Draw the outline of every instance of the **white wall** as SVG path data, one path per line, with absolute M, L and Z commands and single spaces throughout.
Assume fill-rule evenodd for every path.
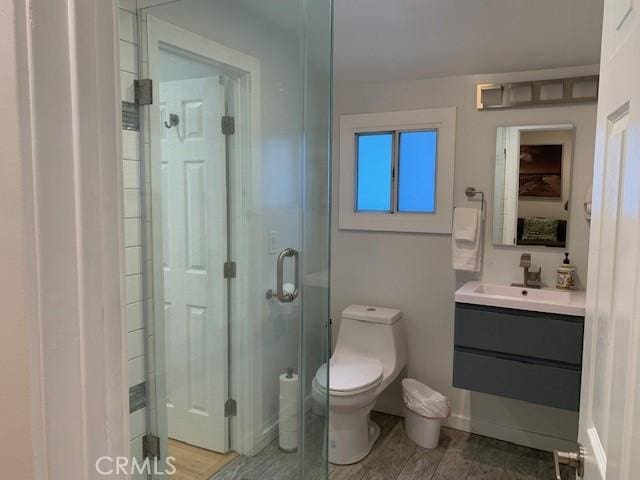
M 351 303 L 365 303 L 396 307 L 403 311 L 408 340 L 408 375 L 428 384 L 451 398 L 453 409 L 452 425 L 530 445 L 545 448 L 559 444 L 555 439 L 576 440 L 578 414 L 513 400 L 454 389 L 452 385 L 454 310 L 454 291 L 465 282 L 478 276 L 469 274 L 455 274 L 451 267 L 451 238 L 447 235 L 434 235 L 339 231 L 335 214 L 332 219 L 331 308 L 334 325 L 338 327 L 341 310 Z M 482 112 L 475 110 L 475 85 L 479 82 L 499 82 L 562 77 L 597 72 L 597 67 L 583 67 L 508 74 L 451 77 L 402 82 L 336 86 L 334 100 L 334 138 L 338 138 L 339 116 L 345 114 L 437 107 L 458 106 L 454 200 L 457 206 L 478 205 L 467 200 L 463 192 L 468 185 L 485 192 L 489 208 L 485 230 L 483 279 L 506 283 L 520 280 L 519 257 L 523 251 L 531 252 L 534 264 L 542 265 L 543 282 L 553 285 L 555 268 L 564 257 L 559 249 L 499 247 L 492 246 L 491 233 L 496 127 L 521 124 L 574 123 L 576 130 L 570 234 L 568 247 L 581 279 L 586 279 L 588 227 L 582 213 L 584 194 L 591 180 L 596 108 L 595 104 Z M 392 389 L 381 397 L 378 408 L 399 413 L 399 392 Z M 333 212 L 338 210 L 338 144 L 334 141 L 333 196 Z

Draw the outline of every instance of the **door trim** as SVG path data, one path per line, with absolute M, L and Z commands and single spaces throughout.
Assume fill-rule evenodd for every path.
M 24 278 L 22 295 L 8 300 L 21 303 L 22 315 L 14 317 L 21 325 L 5 332 L 16 348 L 26 344 L 23 358 L 13 358 L 9 365 L 14 377 L 28 380 L 28 397 L 17 418 L 29 415 L 29 425 L 20 433 L 30 439 L 30 446 L 16 456 L 15 466 L 26 466 L 20 461 L 29 455 L 33 478 L 95 479 L 98 475 L 94 464 L 100 456 L 129 456 L 126 342 L 126 318 L 124 310 L 124 252 L 121 143 L 121 110 L 119 89 L 118 10 L 117 1 L 91 0 L 80 2 L 49 0 L 45 2 L 14 2 L 2 20 L 16 44 L 6 44 L 7 76 L 15 75 L 16 84 L 10 84 L 6 94 L 14 96 L 19 108 L 16 116 L 6 114 L 2 121 L 10 124 L 3 131 L 17 133 L 9 139 L 20 143 L 20 149 L 9 160 L 10 167 L 17 157 L 20 169 L 7 168 L 7 181 L 15 181 L 8 193 L 20 192 L 21 206 L 13 212 L 23 227 L 14 233 L 23 235 L 22 254 L 12 258 Z M 20 179 L 10 174 L 20 172 Z
M 261 342 L 254 340 L 261 338 L 260 308 L 262 299 L 257 280 L 262 277 L 259 272 L 261 245 L 258 221 L 261 195 L 260 94 L 260 62 L 255 58 L 141 12 L 142 27 L 146 23 L 148 39 L 148 64 L 142 63 L 143 76 L 157 80 L 158 57 L 160 46 L 207 61 L 235 75 L 234 101 L 237 128 L 229 143 L 235 157 L 239 159 L 229 171 L 230 206 L 228 228 L 239 250 L 232 259 L 238 263 L 237 278 L 232 280 L 229 324 L 234 328 L 228 348 L 230 352 L 230 370 L 229 393 L 238 403 L 238 416 L 230 420 L 230 448 L 239 453 L 251 453 L 262 443 L 259 412 L 254 402 L 260 397 L 257 390 L 261 373 Z M 164 298 L 156 292 L 163 292 L 163 279 L 161 257 L 153 257 L 153 311 L 162 312 Z M 151 432 L 160 437 L 162 456 L 166 454 L 166 412 L 159 407 L 150 421 Z M 150 133 L 151 155 L 159 150 L 157 119 L 151 114 L 151 107 L 144 107 L 144 136 Z M 164 365 L 164 318 L 158 314 L 155 318 L 154 333 L 155 360 L 157 364 Z M 162 244 L 161 212 L 153 208 L 153 244 Z M 164 375 L 155 375 L 155 389 L 150 395 L 156 399 L 165 397 Z M 158 174 L 151 177 L 153 191 L 160 191 Z M 158 98 L 159 81 L 154 83 L 154 98 Z M 140 28 L 141 35 L 145 35 L 144 28 Z M 246 298 L 255 299 L 250 304 Z M 145 317 L 151 319 L 151 311 Z

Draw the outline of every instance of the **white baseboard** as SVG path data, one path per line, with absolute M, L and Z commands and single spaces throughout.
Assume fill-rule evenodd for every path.
M 576 446 L 576 440 L 572 440 L 550 436 L 541 433 L 522 430 L 512 427 L 481 420 L 474 420 L 467 417 L 457 415 L 453 415 L 443 424 L 449 427 L 460 430 L 505 441 L 520 445 L 545 451 L 562 450 L 573 450 Z
M 276 438 L 278 429 L 278 420 L 276 420 L 263 429 L 259 437 L 254 440 L 253 447 L 249 452 L 245 452 L 245 455 L 252 456 L 256 455 L 269 445 Z

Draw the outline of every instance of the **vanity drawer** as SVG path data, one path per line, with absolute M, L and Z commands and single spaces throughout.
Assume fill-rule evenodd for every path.
M 581 366 L 583 341 L 584 319 L 580 317 L 488 307 L 476 305 L 456 303 L 454 345 L 463 347 L 548 360 Z
M 581 370 L 525 362 L 513 359 L 501 358 L 488 355 L 456 350 L 454 354 L 454 372 L 453 387 L 521 400 L 567 410 L 579 411 L 581 373 Z

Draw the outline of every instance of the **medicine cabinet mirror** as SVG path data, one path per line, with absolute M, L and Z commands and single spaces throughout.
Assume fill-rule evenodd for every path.
M 557 124 L 501 127 L 497 129 L 495 175 L 493 229 L 493 243 L 499 245 L 522 246 L 539 246 L 565 248 L 569 226 L 569 212 L 572 164 L 575 130 L 573 124 Z

